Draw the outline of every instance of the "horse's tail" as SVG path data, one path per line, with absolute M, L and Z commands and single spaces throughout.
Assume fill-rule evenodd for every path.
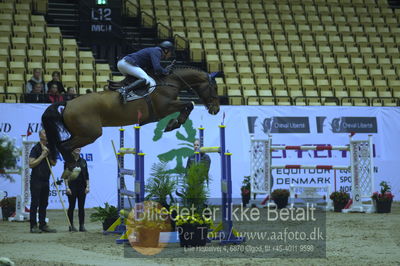
M 58 109 L 61 105 L 65 107 L 65 103 L 54 103 L 48 107 L 45 111 L 42 116 L 42 126 L 46 133 L 47 140 L 51 158 L 54 160 L 56 159 L 58 152 L 58 147 L 60 147 L 61 141 L 60 135 L 57 124 L 63 123 L 62 116 Z

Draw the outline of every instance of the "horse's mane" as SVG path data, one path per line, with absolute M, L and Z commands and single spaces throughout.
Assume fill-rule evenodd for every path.
M 190 69 L 198 71 L 203 73 L 207 73 L 208 75 L 207 71 L 204 70 L 198 67 L 186 65 L 175 65 L 174 64 L 173 69 Z
M 192 70 L 196 71 L 200 74 L 206 74 L 206 80 L 207 78 L 210 83 L 210 78 L 208 72 L 198 67 L 187 65 L 174 65 L 172 68 L 172 70 L 168 76 L 160 77 L 162 78 L 157 80 L 160 80 L 158 81 L 165 82 L 172 73 L 173 75 L 174 70 Z

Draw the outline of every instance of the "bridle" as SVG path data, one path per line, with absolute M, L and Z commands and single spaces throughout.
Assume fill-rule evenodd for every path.
M 208 88 L 211 101 L 207 103 L 207 107 L 210 108 L 214 105 L 212 100 L 218 100 L 218 96 L 215 96 L 212 90 L 213 90 L 212 85 L 212 84 L 216 82 L 212 80 L 211 76 L 207 73 L 208 83 Z M 190 89 L 193 91 L 195 91 L 194 90 L 191 85 L 186 82 L 182 77 L 173 71 L 174 69 L 173 67 L 172 70 L 171 74 L 174 75 Z

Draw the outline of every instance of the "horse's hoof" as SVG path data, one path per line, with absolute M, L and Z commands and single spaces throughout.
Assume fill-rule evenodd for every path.
M 164 132 L 168 132 L 178 128 L 180 127 L 180 125 L 177 119 L 171 119 L 165 129 Z
M 169 126 L 167 126 L 164 130 L 164 132 L 169 132 L 173 130 L 174 129 Z

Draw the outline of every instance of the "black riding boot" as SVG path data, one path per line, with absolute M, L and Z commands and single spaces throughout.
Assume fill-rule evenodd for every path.
M 135 90 L 140 87 L 144 86 L 146 84 L 146 80 L 143 79 L 139 79 L 129 85 L 125 87 L 121 87 L 120 91 L 121 97 L 121 102 L 124 104 L 126 104 L 127 100 L 127 97 L 130 92 Z

